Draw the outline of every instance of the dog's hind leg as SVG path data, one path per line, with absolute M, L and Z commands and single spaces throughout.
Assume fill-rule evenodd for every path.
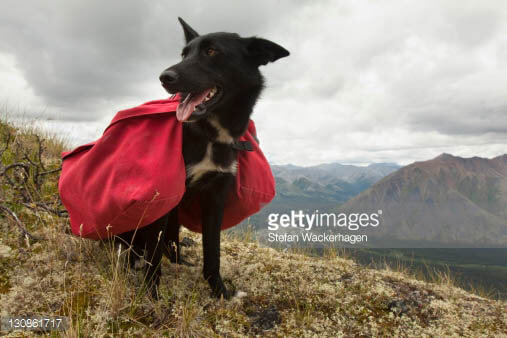
M 145 284 L 154 298 L 158 298 L 158 290 L 161 274 L 161 261 L 165 244 L 164 240 L 166 236 L 165 232 L 167 228 L 168 218 L 167 214 L 156 221 L 144 227 L 115 236 L 118 244 L 128 248 L 127 257 L 128 265 L 131 269 L 138 270 L 143 269 L 144 273 Z
M 149 225 L 139 229 L 134 240 L 136 243 L 135 247 L 142 245 L 144 246 L 144 258 L 146 262 L 144 267 L 145 275 L 145 282 L 153 298 L 158 299 L 158 288 L 160 283 L 161 273 L 161 262 L 163 254 L 163 249 L 164 245 L 163 240 L 165 236 L 165 231 L 167 227 L 167 215 L 166 215 Z
M 137 267 L 142 260 L 142 252 L 145 247 L 136 247 L 135 239 L 135 231 L 130 231 L 119 235 L 114 236 L 114 242 L 122 251 L 122 253 L 124 249 L 126 253 L 125 262 L 124 260 L 125 265 L 125 269 L 130 269 L 137 270 Z
M 163 252 L 166 257 L 173 263 L 181 263 L 179 234 L 180 226 L 178 222 L 178 213 L 177 208 L 173 208 L 167 215 L 168 219 L 167 226 L 165 233 L 164 240 L 164 248 Z

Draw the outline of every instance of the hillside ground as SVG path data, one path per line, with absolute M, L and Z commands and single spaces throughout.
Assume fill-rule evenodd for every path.
M 284 252 L 261 247 L 247 235 L 240 236 L 224 233 L 222 245 L 222 274 L 230 288 L 245 292 L 247 296 L 227 301 L 211 298 L 209 287 L 202 277 L 201 235 L 185 231 L 181 234 L 188 246 L 183 249 L 183 256 L 192 266 L 174 265 L 164 259 L 160 301 L 154 301 L 143 293 L 143 277 L 141 272 L 126 272 L 122 269 L 125 252 L 107 242 L 98 242 L 81 239 L 69 234 L 68 218 L 58 199 L 57 184 L 60 152 L 64 146 L 54 138 L 45 138 L 32 130 L 20 130 L 1 122 L 0 127 L 0 182 L 2 189 L 0 202 L 0 316 L 44 315 L 70 317 L 68 330 L 51 334 L 74 337 L 101 336 L 180 336 L 184 337 L 259 336 L 388 337 L 395 336 L 418 337 L 462 336 L 471 337 L 507 337 L 507 306 L 505 302 L 486 299 L 455 287 L 445 277 L 435 284 L 414 279 L 399 271 L 366 269 L 330 250 L 320 258 L 292 252 Z M 4 332 L 8 336 L 19 336 L 19 332 Z

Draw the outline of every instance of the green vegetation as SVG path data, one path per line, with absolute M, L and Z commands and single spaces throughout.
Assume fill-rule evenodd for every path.
M 373 249 L 351 250 L 347 254 L 359 263 L 369 267 L 382 268 L 386 266 L 402 266 L 404 271 L 424 280 L 434 281 L 435 276 L 445 274 L 454 281 L 454 284 L 465 289 L 489 298 L 507 300 L 507 249 L 432 249 Z

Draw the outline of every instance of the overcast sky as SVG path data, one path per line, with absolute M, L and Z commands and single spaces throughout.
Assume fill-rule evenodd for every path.
M 290 51 L 291 56 L 261 68 L 267 80 L 267 87 L 253 114 L 264 151 L 271 163 L 309 165 L 334 161 L 356 164 L 379 162 L 396 162 L 402 164 L 433 158 L 444 151 L 459 156 L 493 157 L 507 152 L 507 1 L 287 1 L 283 0 L 229 1 L 172 1 L 59 1 L 1 0 L 0 7 L 0 104 L 12 118 L 42 119 L 41 125 L 64 135 L 74 146 L 98 138 L 116 111 L 167 96 L 157 80 L 161 71 L 179 60 L 183 37 L 176 16 L 181 16 L 199 32 L 230 31 L 245 36 L 257 35 L 275 41 Z

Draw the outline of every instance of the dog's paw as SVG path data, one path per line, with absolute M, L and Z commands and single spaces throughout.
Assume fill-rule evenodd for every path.
M 224 298 L 222 299 L 228 300 L 232 298 L 235 294 L 235 292 L 234 290 L 232 291 L 229 289 L 224 286 L 226 285 L 222 285 L 221 287 L 214 289 L 216 290 L 212 292 L 213 297 L 220 299 Z
M 234 293 L 229 290 L 225 288 L 224 288 L 219 291 L 214 292 L 213 294 L 215 298 L 227 300 L 231 299 L 233 297 Z
M 233 285 L 230 289 L 225 287 L 225 284 L 224 286 L 221 290 L 214 293 L 214 296 L 219 299 L 223 297 L 223 299 L 230 300 L 239 300 L 246 297 L 247 293 L 243 291 L 238 290 L 237 291 Z

